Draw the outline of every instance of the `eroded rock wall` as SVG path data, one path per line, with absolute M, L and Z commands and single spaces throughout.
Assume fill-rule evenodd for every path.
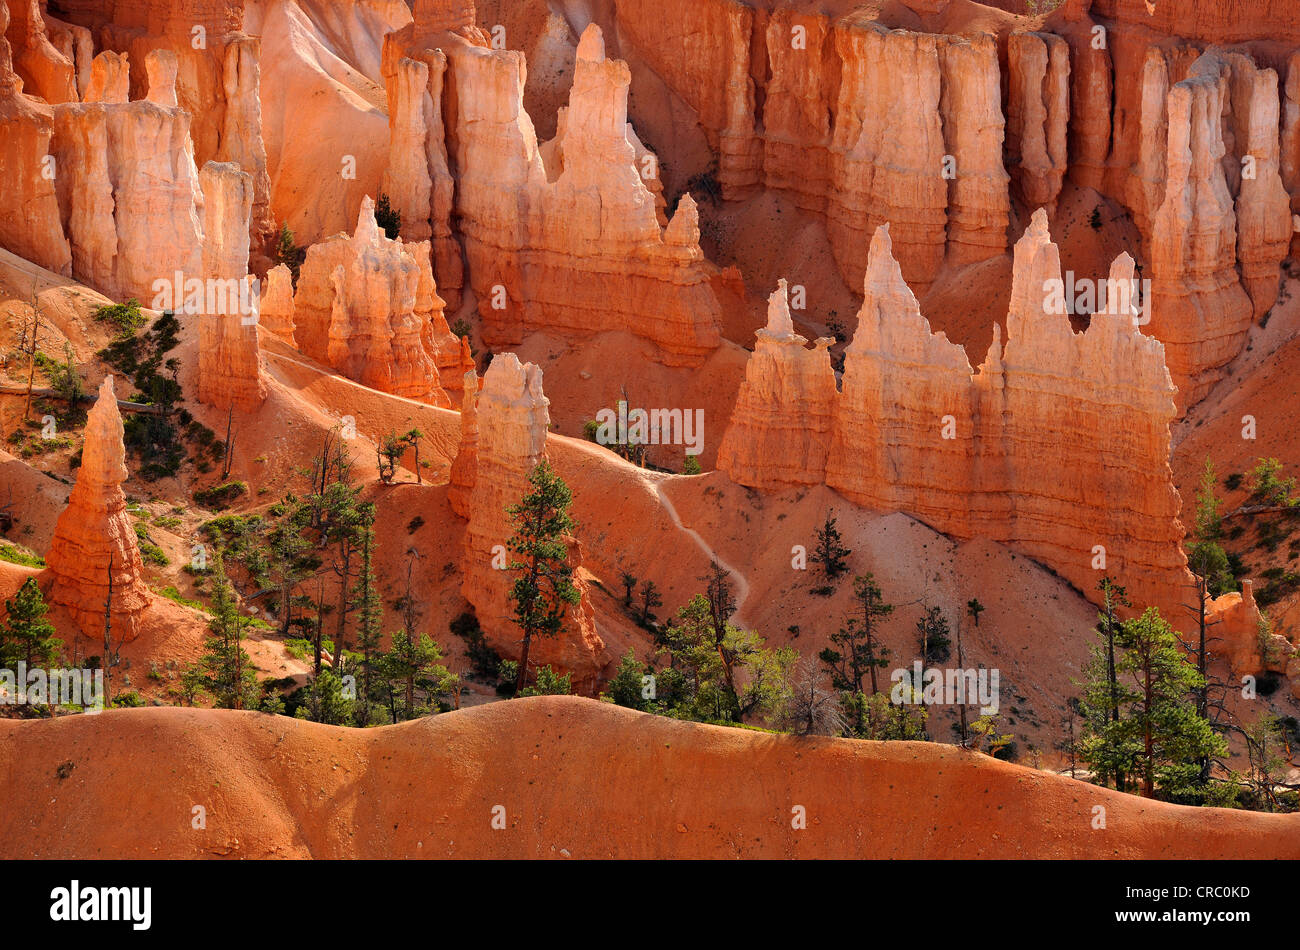
M 524 63 L 521 54 L 462 44 L 450 52 L 457 90 L 458 209 L 473 289 L 478 301 L 484 341 L 493 347 L 519 343 L 530 331 L 541 330 L 579 339 L 607 330 L 625 330 L 656 345 L 655 358 L 669 365 L 698 365 L 720 345 L 720 306 L 711 283 L 716 271 L 700 251 L 697 208 L 685 197 L 667 228 L 661 230 L 653 194 L 640 177 L 626 116 L 627 65 L 606 59 L 602 34 L 594 24 L 585 32 L 580 46 L 570 104 L 561 119 L 562 136 L 548 146 L 550 165 L 544 160 L 529 116 L 523 107 Z
M 422 267 L 417 255 L 400 240 L 389 240 L 376 224 L 373 199 L 364 199 L 353 236 L 337 235 L 308 249 L 294 300 L 295 337 L 303 352 L 349 378 L 377 390 L 446 407 L 451 403 L 439 382 L 437 364 L 425 346 L 425 324 L 431 319 L 433 307 L 441 311 L 441 301 L 433 291 L 421 301 Z M 430 309 L 420 313 L 421 302 Z M 427 268 L 427 242 L 424 255 Z
M 1112 268 L 1107 286 L 1129 291 L 1111 294 L 1085 333 L 1076 333 L 1051 301 L 1051 282 L 1061 279 L 1059 253 L 1047 233 L 1046 212 L 1039 210 L 1015 249 L 1015 266 L 1005 344 L 999 328 L 984 364 L 973 373 L 963 348 L 931 330 L 891 251 L 889 228 L 881 227 L 873 238 L 857 332 L 846 352 L 842 392 L 833 399 L 832 424 L 824 482 L 854 502 L 876 509 L 903 511 L 956 538 L 985 537 L 1003 542 L 1047 564 L 1092 598 L 1103 574 L 1123 579 L 1136 603 L 1157 605 L 1173 617 L 1186 577 L 1179 498 L 1171 482 L 1169 425 L 1174 417 L 1173 391 L 1160 343 L 1138 331 L 1132 258 L 1122 254 Z M 741 484 L 766 488 L 803 484 L 816 476 L 816 455 L 808 471 L 791 474 L 808 454 L 793 440 L 774 440 L 767 455 L 739 461 L 720 454 L 720 467 Z M 755 407 L 752 400 L 740 399 L 727 438 L 753 440 L 780 432 L 768 418 L 820 417 L 823 397 L 804 395 L 804 405 Z

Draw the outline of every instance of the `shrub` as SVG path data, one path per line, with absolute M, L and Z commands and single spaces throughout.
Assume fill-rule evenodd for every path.
M 24 566 L 42 568 L 46 566 L 44 559 L 34 554 L 7 543 L 0 543 L 0 560 Z
M 378 197 L 375 207 L 374 215 L 376 222 L 390 240 L 396 240 L 400 234 L 401 224 L 401 212 L 392 208 L 389 197 L 381 192 Z
M 203 507 L 215 510 L 222 510 L 228 507 L 236 498 L 248 492 L 247 484 L 241 481 L 233 481 L 196 491 L 194 495 L 194 501 Z
M 94 315 L 97 320 L 111 324 L 117 331 L 119 337 L 130 337 L 147 322 L 147 318 L 141 309 L 139 301 L 134 298 L 125 303 L 109 305 L 98 308 Z

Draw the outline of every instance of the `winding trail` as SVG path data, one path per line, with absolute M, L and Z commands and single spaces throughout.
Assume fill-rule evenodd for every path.
M 723 560 L 704 540 L 698 532 L 684 524 L 676 508 L 663 489 L 664 479 L 655 480 L 655 489 L 657 496 L 676 527 L 691 536 L 708 558 L 715 561 L 732 576 L 737 585 L 736 602 L 736 611 L 733 618 L 738 627 L 747 627 L 741 608 L 747 600 L 750 592 L 750 585 L 746 578 L 736 569 Z

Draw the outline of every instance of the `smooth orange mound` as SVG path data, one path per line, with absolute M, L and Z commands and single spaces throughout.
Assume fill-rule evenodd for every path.
M 0 857 L 13 858 L 207 857 L 716 858 L 1031 858 L 1035 857 L 1300 858 L 1300 816 L 1265 815 L 1149 802 L 943 745 L 804 739 L 672 721 L 584 699 L 548 697 L 502 702 L 394 727 L 359 732 L 254 713 L 165 708 L 119 711 L 40 722 L 0 721 Z M 806 830 L 791 829 L 795 806 L 806 810 Z M 1106 829 L 1092 829 L 1097 804 L 1106 809 Z M 504 806 L 505 829 L 492 830 L 495 806 Z M 196 805 L 205 809 L 206 828 L 193 829 Z

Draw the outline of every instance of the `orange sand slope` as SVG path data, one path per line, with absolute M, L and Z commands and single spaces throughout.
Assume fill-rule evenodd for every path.
M 0 722 L 0 856 L 7 858 L 266 857 L 883 858 L 1300 858 L 1300 815 L 1268 815 L 1152 803 L 943 745 L 804 739 L 671 721 L 584 699 L 550 697 L 498 703 L 393 727 L 357 732 L 260 714 L 171 708 L 128 710 L 42 722 Z M 806 810 L 806 830 L 791 829 L 795 806 Z M 1106 829 L 1093 830 L 1093 809 L 1105 808 Z M 492 830 L 495 806 L 505 807 L 504 830 Z M 206 828 L 195 829 L 195 806 L 203 806 Z

